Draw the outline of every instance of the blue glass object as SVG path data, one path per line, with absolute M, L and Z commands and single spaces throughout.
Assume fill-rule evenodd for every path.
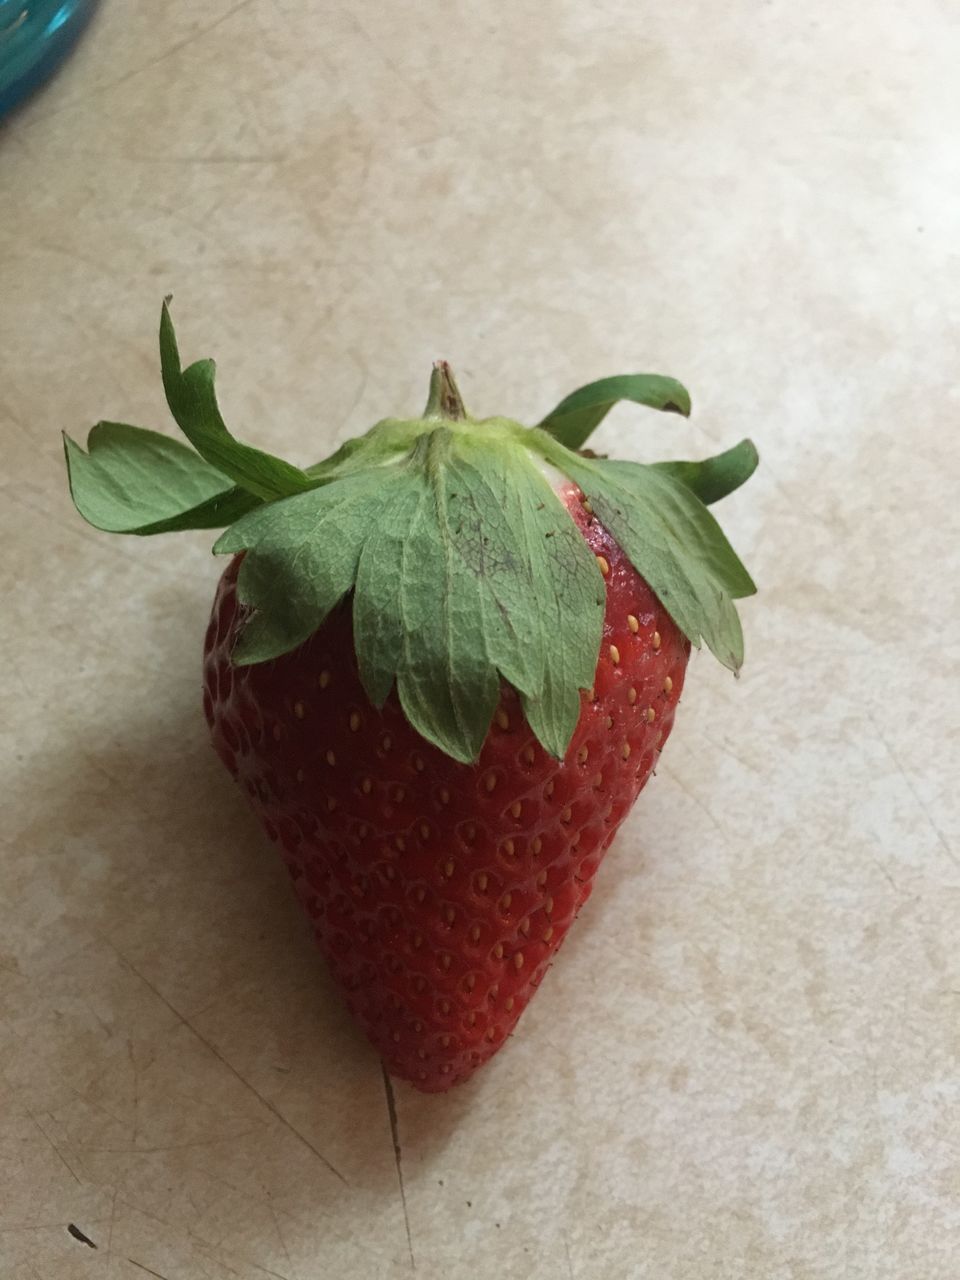
M 5 112 L 49 76 L 72 46 L 94 8 L 95 0 L 0 0 L 0 114 Z

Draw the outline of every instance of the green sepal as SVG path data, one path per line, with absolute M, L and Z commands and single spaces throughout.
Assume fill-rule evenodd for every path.
M 139 534 L 231 525 L 215 544 L 218 554 L 244 553 L 238 580 L 239 597 L 250 612 L 239 634 L 233 659 L 242 666 L 280 657 L 306 640 L 340 602 L 350 600 L 360 676 L 371 702 L 380 707 L 394 690 L 409 721 L 423 737 L 460 762 L 475 761 L 487 735 L 503 681 L 518 690 L 531 729 L 548 752 L 563 757 L 581 713 L 580 691 L 592 684 L 602 635 L 606 590 L 595 559 L 548 476 L 551 466 L 579 485 L 593 510 L 692 644 L 706 643 L 722 662 L 736 671 L 743 660 L 743 636 L 734 602 L 756 588 L 705 504 L 719 501 L 750 477 L 758 461 L 749 439 L 711 459 L 645 465 L 612 461 L 576 452 L 616 401 L 624 399 L 687 415 L 690 399 L 680 383 L 653 375 L 628 375 L 591 384 L 563 400 L 537 429 L 500 418 L 475 421 L 467 415 L 447 365 L 435 366 L 426 416 L 421 420 L 387 419 L 304 471 L 232 438 L 218 409 L 210 360 L 182 367 L 166 302 L 160 332 L 163 381 L 172 413 L 195 451 L 154 431 L 102 422 L 90 432 L 86 449 L 63 437 L 73 502 L 87 521 L 106 531 Z
M 80 514 L 93 526 L 107 532 L 144 535 L 193 529 L 221 528 L 237 520 L 260 500 L 231 484 L 230 480 L 184 444 L 153 431 L 120 423 L 100 422 L 89 432 L 86 452 L 64 432 L 63 438 L 71 495 Z
M 614 376 L 591 383 L 572 393 L 559 403 L 538 425 L 570 450 L 579 450 L 617 402 L 626 400 L 660 410 L 689 416 L 691 409 L 690 395 L 681 383 L 671 378 L 653 374 L 631 374 Z
M 168 405 L 177 424 L 200 455 L 211 465 L 260 499 L 270 500 L 310 489 L 314 482 L 305 472 L 285 461 L 236 440 L 227 429 L 220 413 L 215 391 L 215 363 L 208 359 L 198 361 L 182 370 L 168 299 L 163 302 L 160 327 L 160 348 L 163 385 Z
M 691 487 L 662 467 L 583 457 L 564 448 L 543 432 L 537 434 L 541 455 L 579 484 L 598 519 L 620 545 L 638 572 L 643 576 L 680 629 L 695 646 L 704 641 L 719 660 L 736 673 L 743 663 L 743 636 L 734 600 L 753 594 L 757 588 L 710 512 Z
M 404 478 L 398 470 L 360 472 L 308 492 L 259 507 L 231 527 L 215 542 L 215 554 L 246 552 L 238 578 L 239 601 L 256 611 L 241 633 L 232 658 L 240 665 L 249 665 L 278 657 L 296 647 L 319 627 L 329 613 L 354 585 L 361 546 L 380 520 L 383 504 L 389 500 L 391 489 Z
M 727 496 L 746 482 L 754 472 L 759 462 L 759 457 L 755 446 L 751 440 L 745 439 L 727 451 L 701 461 L 668 461 L 651 464 L 655 469 L 679 480 L 705 504 L 710 505 Z
M 531 454 L 506 430 L 484 440 L 440 426 L 425 431 L 402 461 L 335 478 L 321 488 L 268 505 L 249 514 L 217 541 L 216 552 L 246 552 L 238 580 L 239 599 L 254 611 L 233 655 L 239 664 L 257 663 L 290 650 L 312 633 L 338 602 L 353 589 L 354 638 L 361 678 L 372 703 L 381 706 L 394 687 L 407 717 L 421 735 L 457 760 L 476 759 L 494 714 L 502 678 L 522 693 L 533 730 L 549 752 L 562 757 L 580 715 L 579 689 L 592 681 L 602 632 L 604 586 L 592 554 Z

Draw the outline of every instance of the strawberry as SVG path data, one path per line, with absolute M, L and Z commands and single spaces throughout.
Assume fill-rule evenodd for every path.
M 338 606 L 305 644 L 271 663 L 235 667 L 230 659 L 245 618 L 236 591 L 239 560 L 232 561 L 220 583 L 206 642 L 204 708 L 219 757 L 244 788 L 268 835 L 277 842 L 314 931 L 352 1011 L 393 1072 L 426 1090 L 441 1090 L 465 1078 L 503 1045 L 589 893 L 599 862 L 652 770 L 673 722 L 690 646 L 600 522 L 586 518 L 573 489 L 569 503 L 607 577 L 603 640 L 592 689 L 581 694 L 581 713 L 565 757 L 558 761 L 545 751 L 530 729 L 517 694 L 506 684 L 476 764 L 459 763 L 425 741 L 408 723 L 394 695 L 379 709 L 370 706 L 358 674 L 349 608 Z
M 140 534 L 229 525 L 214 549 L 232 557 L 219 584 L 205 641 L 203 705 L 215 748 L 280 850 L 320 946 L 351 1010 L 392 1073 L 427 1091 L 441 1091 L 467 1078 L 505 1043 L 587 898 L 603 855 L 652 771 L 671 729 L 692 643 L 702 640 L 734 671 L 742 660 L 742 635 L 733 601 L 755 588 L 706 507 L 748 479 L 758 460 L 749 440 L 706 462 L 639 464 L 607 461 L 581 449 L 592 430 L 620 398 L 688 414 L 689 398 L 678 382 L 649 374 L 606 379 L 570 395 L 534 429 L 506 419 L 469 419 L 447 366 L 436 366 L 423 419 L 387 419 L 306 471 L 236 441 L 219 416 L 210 361 L 182 368 L 166 303 L 161 320 L 161 362 L 167 402 L 195 451 L 156 433 L 103 422 L 91 431 L 86 452 L 65 438 L 72 493 L 81 515 L 101 529 Z

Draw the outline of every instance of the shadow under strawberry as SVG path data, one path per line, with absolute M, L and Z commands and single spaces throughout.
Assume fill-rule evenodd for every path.
M 59 748 L 26 762 L 18 795 L 28 823 L 16 833 L 20 848 L 42 851 L 42 880 L 60 909 L 50 960 L 65 967 L 80 948 L 112 949 L 142 984 L 138 1001 L 163 1003 L 223 1067 L 224 1089 L 250 1090 L 264 1109 L 263 1122 L 281 1124 L 329 1168 L 332 1197 L 360 1189 L 390 1198 L 397 1193 L 392 1108 L 404 1106 L 406 1090 L 388 1095 L 381 1064 L 347 1009 L 312 941 L 281 862 L 219 764 L 204 727 L 197 666 L 186 661 L 194 680 L 172 667 L 154 677 L 166 686 L 167 698 L 156 697 L 149 680 L 122 717 L 115 706 L 92 715 L 86 706 L 76 732 L 61 734 Z M 417 1119 L 420 1159 L 442 1150 L 460 1115 L 460 1106 L 445 1106 Z M 202 641 L 202 614 L 184 613 L 179 653 Z M 120 1040 L 133 1029 L 117 1024 Z M 146 708 L 160 708 L 149 723 Z

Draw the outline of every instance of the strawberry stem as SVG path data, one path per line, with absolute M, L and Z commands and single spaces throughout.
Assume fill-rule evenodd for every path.
M 463 420 L 468 416 L 449 364 L 444 360 L 435 361 L 431 375 L 428 399 L 424 413 L 424 418 L 439 417 L 455 421 Z

